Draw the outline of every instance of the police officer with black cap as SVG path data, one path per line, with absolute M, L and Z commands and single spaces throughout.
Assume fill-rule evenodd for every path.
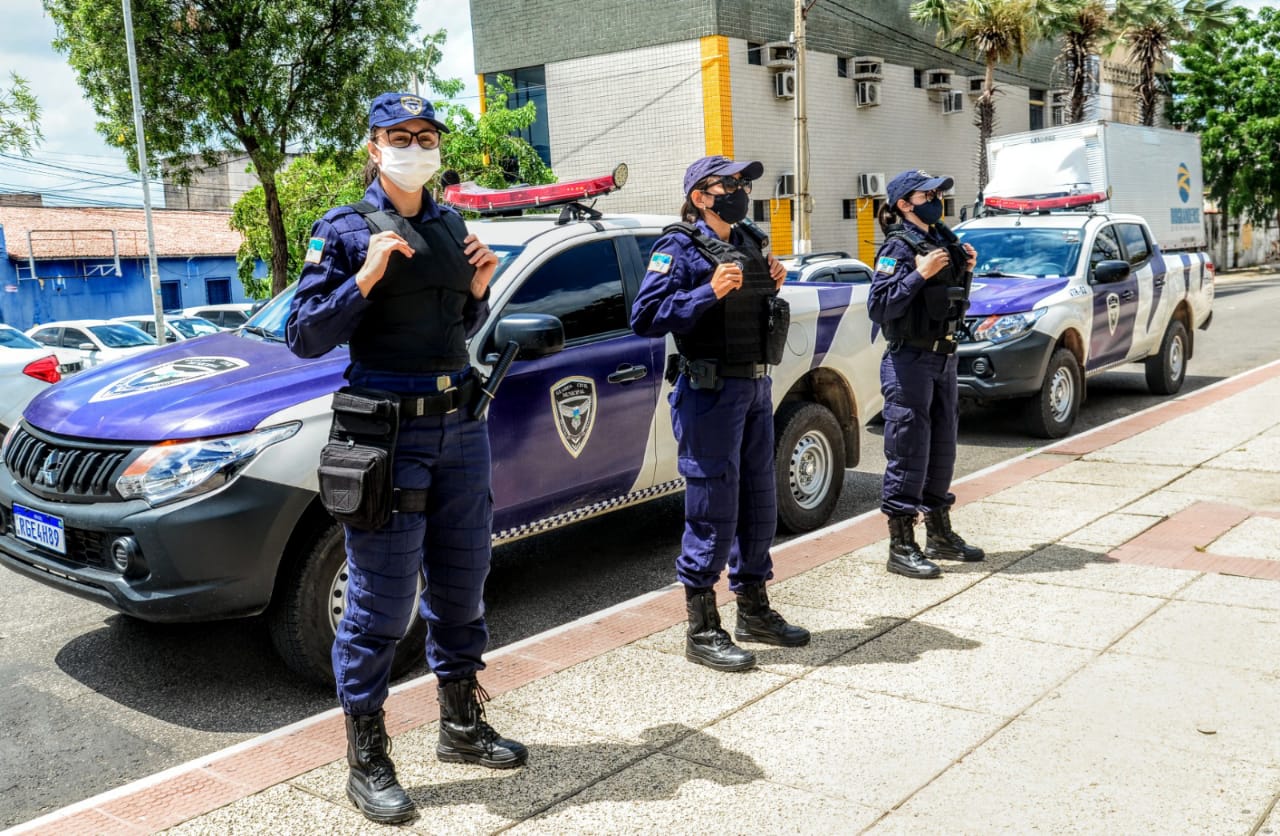
M 886 466 L 881 507 L 890 527 L 889 571 L 911 578 L 937 578 L 942 572 L 934 560 L 982 561 L 984 550 L 967 544 L 951 527 L 949 511 L 956 497 L 949 491 L 955 464 L 958 423 L 957 365 L 955 335 L 967 307 L 968 287 L 977 256 L 971 245 L 963 244 L 941 220 L 943 208 L 939 193 L 953 187 L 952 177 L 933 177 L 920 169 L 901 172 L 890 181 L 879 221 L 887 237 L 878 252 L 867 304 L 870 317 L 884 332 L 888 345 L 881 366 Z M 925 513 L 926 541 L 922 552 L 915 539 L 914 526 L 919 510 Z
M 389 824 L 413 817 L 415 807 L 397 780 L 382 715 L 396 642 L 405 634 L 416 606 L 429 627 L 425 657 L 439 681 L 440 725 L 437 758 L 506 769 L 526 762 L 526 747 L 498 735 L 485 721 L 481 701 L 487 698 L 476 679 L 488 638 L 482 594 L 489 567 L 492 517 L 488 425 L 473 413 L 480 386 L 469 364 L 466 342 L 488 315 L 489 284 L 499 261 L 450 208 L 438 206 L 424 186 L 440 167 L 440 133 L 448 130 L 425 99 L 409 93 L 385 93 L 370 104 L 368 152 L 379 173 L 358 204 L 334 208 L 315 223 L 286 330 L 288 345 L 300 357 L 316 357 L 345 342 L 350 345 L 349 386 L 335 395 L 333 439 L 341 426 L 353 433 L 326 447 L 320 470 L 321 494 L 333 514 L 345 522 L 348 574 L 346 603 L 332 651 L 333 669 L 348 728 L 349 797 L 370 820 Z M 377 484 L 379 442 L 389 450 L 385 492 Z M 360 427 L 379 427 L 378 442 L 363 443 Z M 366 470 L 350 464 L 352 455 L 368 452 Z M 382 501 L 350 499 L 353 494 L 381 497 Z M 425 582 L 420 601 L 416 592 L 421 577 Z
M 809 631 L 787 623 L 771 606 L 764 585 L 772 576 L 771 547 L 776 525 L 772 382 L 767 367 L 780 362 L 790 316 L 783 300 L 776 298 L 787 272 L 774 257 L 762 254 L 768 238 L 745 222 L 752 181 L 762 176 L 763 164 L 710 156 L 695 161 L 685 172 L 682 223 L 669 226 L 656 244 L 632 310 L 631 327 L 643 337 L 673 335 L 680 355 L 669 358 L 668 380 L 675 384 L 669 398 L 680 473 L 686 479 L 685 526 L 676 574 L 686 591 L 688 620 L 686 658 L 725 672 L 747 670 L 755 665 L 754 653 L 737 646 L 721 626 L 713 588 L 727 564 L 731 589 L 737 596 L 736 640 L 795 647 L 809 643 Z

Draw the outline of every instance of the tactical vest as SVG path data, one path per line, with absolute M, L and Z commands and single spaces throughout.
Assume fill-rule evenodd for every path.
M 691 223 L 676 223 L 665 228 L 664 233 L 680 232 L 689 237 L 697 249 L 714 264 L 738 262 L 742 268 L 743 282 L 741 287 L 729 293 L 703 314 L 688 334 L 674 336 L 680 355 L 690 360 L 711 359 L 727 363 L 777 363 L 781 358 L 769 359 L 771 301 L 776 297 L 776 284 L 770 276 L 768 263 L 761 250 L 761 240 L 753 228 L 742 226 L 741 243 L 737 246 L 705 234 Z M 707 274 L 708 283 L 713 272 Z M 781 338 L 785 344 L 785 330 Z
M 465 366 L 469 360 L 463 314 L 475 270 L 464 255 L 462 242 L 468 234 L 464 221 L 456 213 L 444 212 L 440 218 L 413 223 L 393 211 L 380 211 L 364 200 L 351 207 L 364 218 L 371 232 L 394 231 L 403 237 L 414 251 L 412 259 L 393 252 L 383 277 L 368 294 L 370 302 L 349 342 L 351 360 L 370 368 L 397 372 L 453 372 Z
M 951 230 L 940 222 L 934 227 L 944 239 L 942 245 L 930 240 L 914 226 L 899 224 L 890 227 L 881 250 L 892 240 L 902 240 L 919 256 L 941 247 L 947 249 L 950 259 L 949 264 L 928 280 L 903 316 L 883 323 L 883 330 L 887 340 L 933 340 L 950 336 L 959 328 L 968 305 L 970 273 L 967 269 L 968 256 Z

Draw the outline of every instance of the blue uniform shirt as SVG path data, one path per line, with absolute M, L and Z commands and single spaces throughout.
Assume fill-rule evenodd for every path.
M 354 278 L 366 258 L 371 233 L 364 218 L 348 205 L 329 210 L 312 228 L 310 244 L 286 327 L 286 340 L 291 350 L 300 357 L 317 357 L 348 341 L 359 323 L 361 314 L 372 303 L 361 294 Z M 463 313 L 465 331 L 469 338 L 476 332 L 489 313 L 488 291 L 482 300 L 469 297 Z M 376 178 L 364 195 L 365 200 L 379 210 L 395 212 L 394 206 Z M 409 220 L 421 222 L 436 219 L 454 209 L 441 206 L 424 192 L 422 212 Z M 382 385 L 401 391 L 420 391 L 412 382 L 423 376 L 392 374 L 393 379 L 405 378 L 404 385 L 391 385 L 395 380 L 382 380 Z M 352 369 L 352 379 L 364 370 Z M 389 373 L 381 372 L 378 376 L 385 379 Z
M 646 273 L 632 308 L 631 323 L 633 330 L 641 336 L 661 337 L 669 333 L 680 335 L 689 333 L 702 315 L 719 301 L 711 287 L 709 279 L 716 266 L 697 249 L 688 236 L 682 233 L 669 233 L 658 239 L 653 248 Z M 712 238 L 720 238 L 701 218 L 695 225 L 700 231 Z M 738 245 L 744 233 L 734 228 L 728 243 Z
M 904 241 L 898 238 L 892 238 L 883 245 L 877 255 L 872 281 L 869 289 L 867 304 L 870 319 L 880 325 L 904 316 L 928 281 L 915 268 L 916 252 Z M 946 243 L 932 226 L 924 238 L 930 242 L 940 246 Z

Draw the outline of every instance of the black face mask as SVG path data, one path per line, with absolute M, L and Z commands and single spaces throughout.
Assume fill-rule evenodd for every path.
M 943 215 L 943 205 L 941 199 L 935 198 L 925 203 L 913 206 L 913 211 L 917 218 L 927 225 L 931 226 L 939 221 Z
M 731 225 L 740 222 L 746 217 L 749 207 L 749 195 L 745 189 L 740 188 L 731 194 L 714 195 L 714 202 L 711 208 L 723 221 Z

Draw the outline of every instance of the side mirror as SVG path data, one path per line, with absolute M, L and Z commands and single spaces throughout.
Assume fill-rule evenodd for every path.
M 497 324 L 494 335 L 495 345 L 502 346 L 513 340 L 521 347 L 517 359 L 532 359 L 556 353 L 562 350 L 565 342 L 563 325 L 557 317 L 545 314 L 521 313 L 503 317 Z
M 1120 260 L 1104 260 L 1095 265 L 1093 277 L 1096 283 L 1112 283 L 1124 280 L 1129 275 L 1131 268 L 1128 262 Z
M 961 221 L 967 220 L 968 210 L 968 206 L 962 206 L 960 210 L 959 217 Z
M 88 351 L 90 352 L 97 351 L 97 346 L 90 342 L 85 342 L 78 344 L 77 349 L 83 351 Z

